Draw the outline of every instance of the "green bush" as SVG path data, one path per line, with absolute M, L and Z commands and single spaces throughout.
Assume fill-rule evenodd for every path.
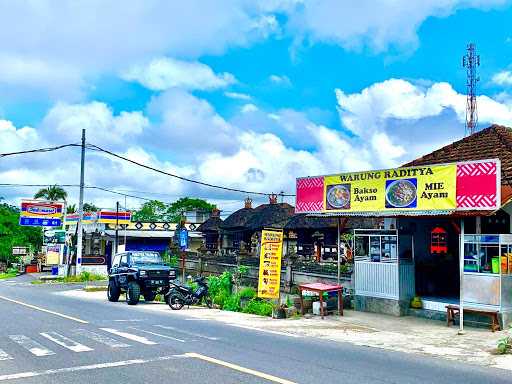
M 227 296 L 231 295 L 232 291 L 232 275 L 229 271 L 225 271 L 219 276 L 208 276 L 208 284 L 209 292 L 210 296 L 214 298 L 220 295 L 228 297 Z
M 497 349 L 497 353 L 500 354 L 505 354 L 511 352 L 512 352 L 512 336 L 508 336 L 503 338 L 498 341 Z
M 248 299 L 252 299 L 256 297 L 256 291 L 255 289 L 250 287 L 245 287 L 247 288 L 242 289 L 239 293 L 240 298 Z
M 242 312 L 247 313 L 254 314 L 262 316 L 271 316 L 273 311 L 273 304 L 267 301 L 262 300 L 258 298 L 253 298 L 255 299 L 250 300 L 248 304 L 243 308 Z
M 236 312 L 240 312 L 241 308 L 240 303 L 240 296 L 237 294 L 235 294 L 230 296 L 226 299 L 222 308 L 224 310 Z

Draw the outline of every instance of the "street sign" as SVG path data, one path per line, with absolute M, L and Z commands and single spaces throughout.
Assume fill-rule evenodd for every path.
M 21 216 L 19 221 L 19 225 L 22 226 L 35 226 L 56 227 L 60 227 L 62 224 L 62 220 L 59 218 L 52 218 L 50 219 L 34 217 L 25 217 Z
M 64 230 L 44 230 L 43 244 L 64 244 L 66 240 L 66 231 Z
M 188 230 L 185 228 L 181 228 L 179 234 L 179 243 L 181 250 L 186 250 L 186 249 L 188 246 Z

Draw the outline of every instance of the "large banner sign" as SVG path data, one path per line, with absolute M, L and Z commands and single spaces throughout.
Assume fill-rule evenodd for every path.
M 122 211 L 118 212 L 114 211 L 103 211 L 99 211 L 97 223 L 113 224 L 117 224 L 116 223 L 120 225 L 125 224 L 129 224 L 131 221 L 131 211 Z
M 21 207 L 19 224 L 23 226 L 40 226 L 57 227 L 62 225 L 62 219 L 64 208 L 64 202 L 52 202 L 32 200 L 22 200 Z
M 262 230 L 260 257 L 259 279 L 258 286 L 258 297 L 265 298 L 278 298 L 280 289 L 281 262 L 282 254 L 283 232 L 282 230 Z
M 469 210 L 494 210 L 500 208 L 500 164 L 498 159 L 481 161 L 422 166 L 372 171 L 367 171 L 325 176 L 301 178 L 297 179 L 297 191 L 296 212 L 321 213 L 375 213 L 397 215 L 404 211 L 411 212 Z

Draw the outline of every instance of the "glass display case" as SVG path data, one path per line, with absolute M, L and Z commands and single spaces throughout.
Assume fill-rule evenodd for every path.
M 398 262 L 398 235 L 396 230 L 356 230 L 354 234 L 354 247 L 356 260 L 360 261 L 383 262 Z
M 463 278 L 464 294 L 464 303 L 474 307 L 491 308 L 504 312 L 512 310 L 512 234 L 476 234 L 474 235 L 464 235 L 464 247 L 463 260 L 464 274 Z

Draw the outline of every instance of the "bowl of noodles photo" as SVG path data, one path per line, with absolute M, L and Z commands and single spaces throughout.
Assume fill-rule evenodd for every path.
M 334 185 L 328 190 L 326 198 L 328 203 L 331 209 L 346 209 L 350 208 L 350 185 Z
M 402 179 L 400 180 L 394 180 L 387 185 L 385 194 L 387 205 L 393 207 L 400 208 L 404 208 L 412 206 L 415 202 L 417 197 L 417 189 L 415 184 L 411 180 L 407 179 Z

